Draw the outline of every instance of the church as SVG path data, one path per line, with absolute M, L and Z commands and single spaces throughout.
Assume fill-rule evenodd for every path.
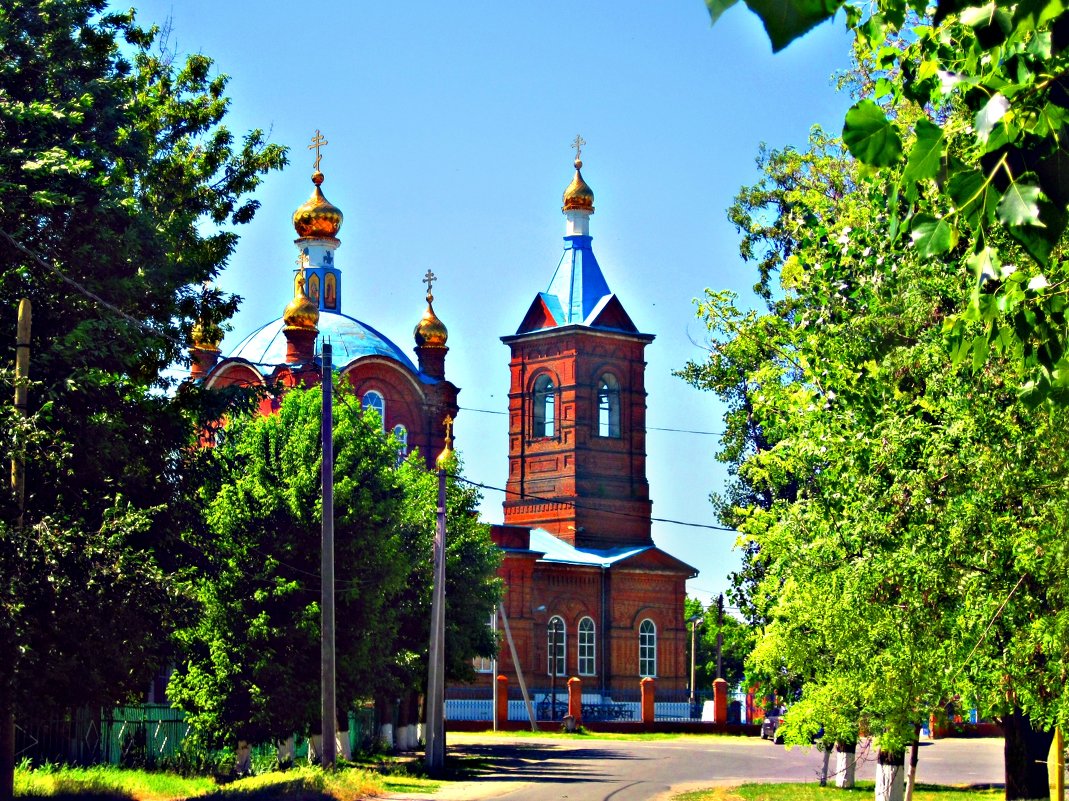
M 575 174 L 563 195 L 564 252 L 544 291 L 538 291 L 514 333 L 500 338 L 510 351 L 507 460 L 503 525 L 492 525 L 492 537 L 502 551 L 503 613 L 495 620 L 502 642 L 497 662 L 479 662 L 477 685 L 489 689 L 495 672 L 515 681 L 518 669 L 537 696 L 575 676 L 582 680 L 584 696 L 599 702 L 637 692 L 641 678 L 654 678 L 658 690 L 682 691 L 686 686 L 684 602 L 686 581 L 696 570 L 656 547 L 651 534 L 652 506 L 646 474 L 646 405 L 644 352 L 655 336 L 640 331 L 609 284 L 595 256 L 590 231 L 595 195 L 581 174 L 581 138 L 576 138 Z M 418 448 L 430 468 L 446 442 L 446 419 L 458 417 L 458 388 L 446 379 L 447 330 L 433 309 L 433 273 L 427 272 L 427 308 L 414 329 L 415 364 L 379 330 L 342 312 L 343 269 L 335 260 L 343 214 L 323 196 L 317 133 L 312 195 L 293 215 L 297 255 L 292 295 L 281 316 L 247 335 L 226 357 L 221 354 L 219 329 L 200 325 L 192 332 L 193 379 L 213 388 L 235 384 L 288 387 L 320 380 L 317 342 L 332 342 L 335 368 L 365 407 L 374 408 L 405 449 Z M 507 621 L 519 665 L 514 663 L 503 633 Z M 271 413 L 278 402 L 266 396 L 261 411 Z M 485 343 L 461 343 L 476 349 Z

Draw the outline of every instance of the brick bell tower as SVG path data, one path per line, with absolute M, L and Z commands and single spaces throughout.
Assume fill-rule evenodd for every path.
M 575 176 L 563 194 L 563 212 L 566 218 L 563 255 L 546 291 L 538 293 L 515 334 L 501 338 L 511 348 L 509 410 L 509 469 L 504 514 L 505 524 L 544 529 L 577 548 L 607 548 L 652 545 L 649 490 L 646 474 L 644 349 L 655 337 L 639 332 L 616 295 L 611 292 L 592 250 L 589 223 L 594 210 L 592 191 L 581 175 L 581 138 L 576 136 Z

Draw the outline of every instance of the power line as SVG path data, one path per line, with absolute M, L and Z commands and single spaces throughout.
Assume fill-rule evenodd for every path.
M 646 431 L 657 431 L 692 434 L 699 435 L 721 436 L 726 432 L 718 431 L 710 431 L 662 427 L 650 426 L 646 426 Z M 459 409 L 466 411 L 485 414 L 505 416 L 510 413 L 503 411 L 482 409 L 460 406 Z
M 667 518 L 648 517 L 644 515 L 605 509 L 593 505 L 585 504 L 579 501 L 559 498 L 550 498 L 523 493 L 471 480 L 455 474 L 449 474 L 452 479 L 483 489 L 494 491 L 522 498 L 526 500 L 532 500 L 569 505 L 577 509 L 584 509 L 629 518 L 646 520 L 682 526 L 737 533 L 736 529 L 708 524 L 703 524 Z

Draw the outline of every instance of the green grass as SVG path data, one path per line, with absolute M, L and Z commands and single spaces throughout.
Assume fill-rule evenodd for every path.
M 306 766 L 244 778 L 221 785 L 211 779 L 198 777 L 188 778 L 173 774 L 124 769 L 108 766 L 81 768 L 48 766 L 35 770 L 17 769 L 15 779 L 15 796 L 25 798 L 69 799 L 73 801 L 172 801 L 195 798 L 211 801 L 344 801 L 392 792 L 435 792 L 441 783 L 407 773 L 407 768 L 398 763 L 383 772 L 357 767 L 344 767 L 332 773 Z
M 874 797 L 874 784 L 870 782 L 859 782 L 855 788 L 847 790 L 810 784 L 789 783 L 767 784 L 745 784 L 734 787 L 719 787 L 673 796 L 672 801 L 866 801 Z M 938 786 L 919 784 L 914 792 L 914 801 L 994 801 L 1004 798 L 1004 789 L 978 789 Z

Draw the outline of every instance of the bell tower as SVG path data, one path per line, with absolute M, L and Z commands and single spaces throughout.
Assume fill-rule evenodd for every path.
M 509 410 L 509 471 L 504 512 L 505 524 L 544 529 L 577 548 L 607 548 L 652 545 L 649 490 L 646 474 L 646 405 L 644 349 L 655 337 L 640 333 L 607 283 L 592 250 L 589 223 L 594 210 L 592 190 L 581 175 L 581 138 L 576 136 L 575 175 L 564 193 L 562 210 L 566 218 L 563 255 L 546 291 L 538 293 L 515 334 L 501 338 L 511 348 Z

